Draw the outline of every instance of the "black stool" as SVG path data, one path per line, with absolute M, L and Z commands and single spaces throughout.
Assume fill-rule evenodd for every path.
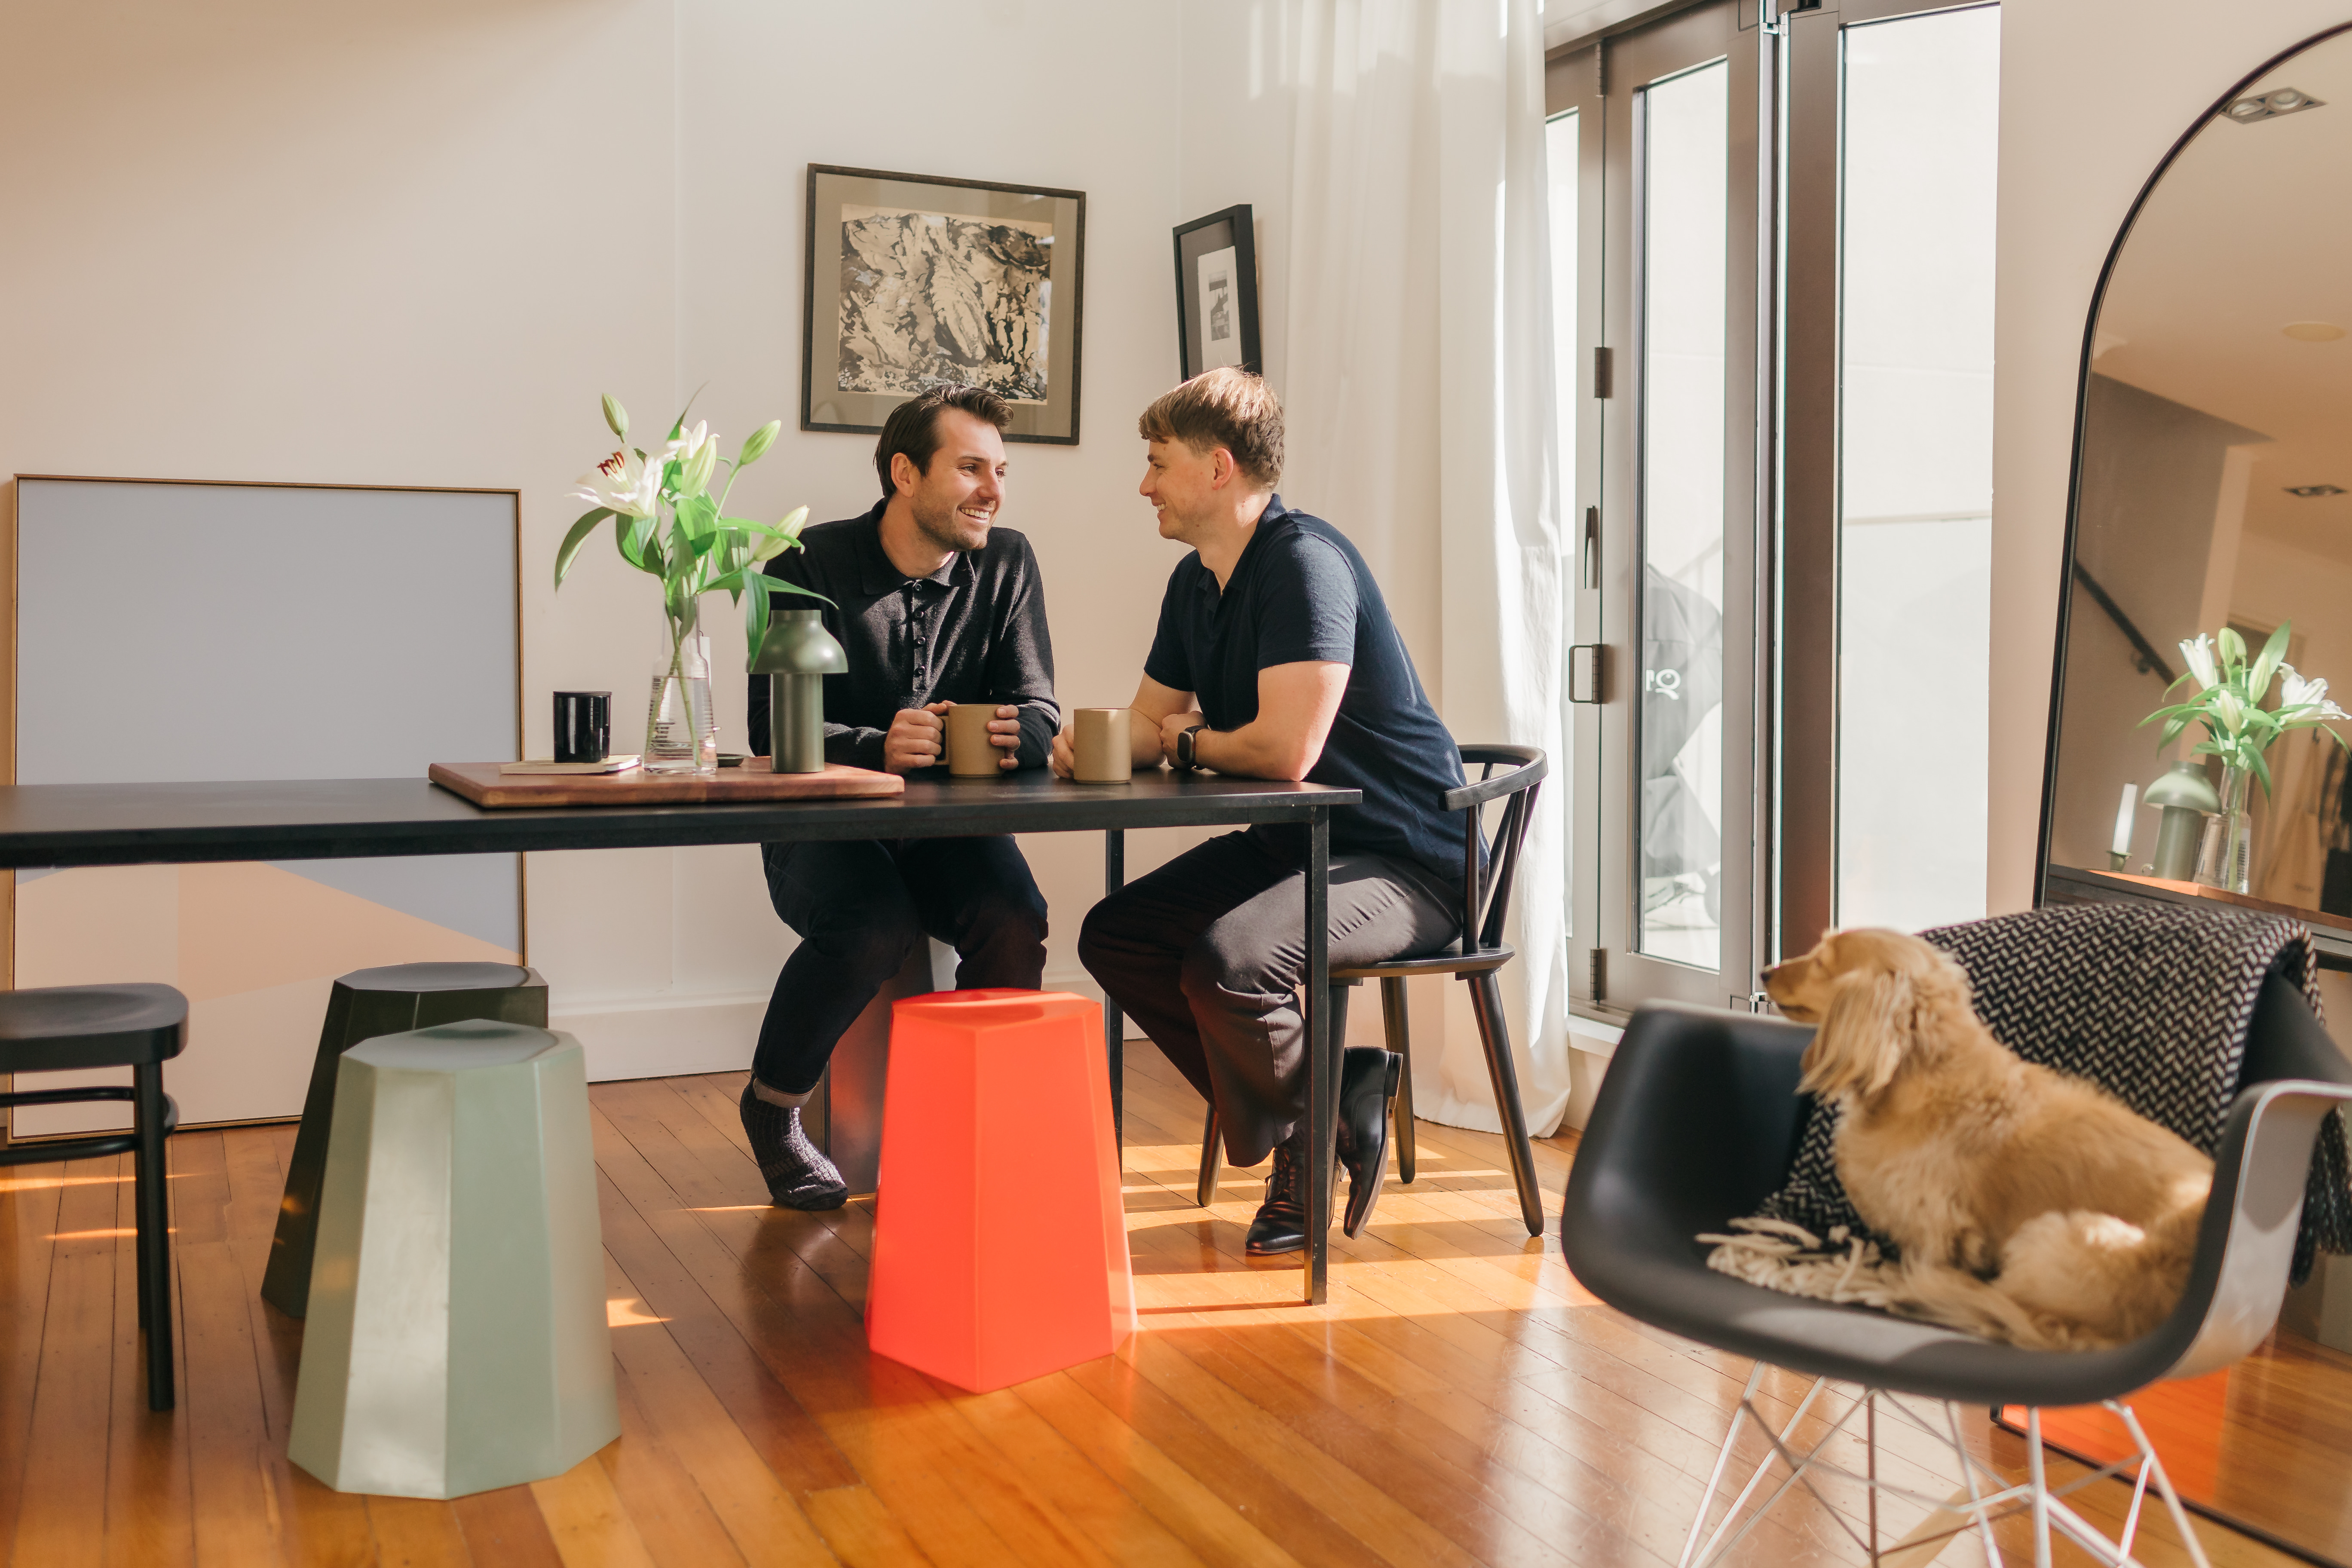
M 263 1299 L 295 1319 L 306 1316 L 320 1198 L 328 1151 L 337 1078 L 342 1053 L 370 1038 L 459 1021 L 488 1020 L 545 1027 L 548 1020 L 546 983 L 533 970 L 522 966 L 481 963 L 420 963 L 362 970 L 344 975 L 334 984 L 289 1172 L 262 1289 Z
M 0 1093 L 0 1106 L 17 1107 L 128 1100 L 133 1107 L 133 1131 L 0 1146 L 0 1166 L 133 1153 L 139 1323 L 147 1339 L 150 1409 L 169 1410 L 174 1403 L 169 1241 L 168 1180 L 163 1140 L 176 1126 L 176 1108 L 163 1089 L 162 1063 L 183 1050 L 188 1002 L 178 990 L 159 984 L 44 987 L 0 994 L 0 1073 L 15 1074 L 131 1067 L 134 1084 Z

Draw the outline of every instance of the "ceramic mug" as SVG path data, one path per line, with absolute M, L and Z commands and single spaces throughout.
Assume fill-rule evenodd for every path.
M 1128 782 L 1131 779 L 1132 752 L 1130 734 L 1130 710 L 1123 708 L 1082 708 L 1074 710 L 1072 745 L 1075 780 L 1092 783 Z
M 988 726 L 1000 705 L 995 703 L 954 704 L 943 717 L 946 760 L 951 775 L 961 777 L 992 777 L 1000 773 L 999 759 L 1009 753 L 990 742 Z

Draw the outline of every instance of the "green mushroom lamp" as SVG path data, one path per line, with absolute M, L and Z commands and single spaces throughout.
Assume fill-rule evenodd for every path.
M 2144 805 L 2160 811 L 2160 824 L 2151 873 L 2159 879 L 2185 881 L 2192 878 L 2207 817 L 2221 811 L 2221 799 L 2200 762 L 2180 761 L 2147 789 Z
M 824 627 L 821 612 L 815 609 L 782 609 L 774 611 L 751 666 L 751 674 L 769 676 L 772 770 L 778 773 L 815 773 L 825 768 L 823 680 L 826 675 L 847 673 L 848 665 L 845 649 Z

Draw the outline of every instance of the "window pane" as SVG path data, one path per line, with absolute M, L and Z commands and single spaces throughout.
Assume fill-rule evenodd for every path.
M 1637 710 L 1639 947 L 1643 952 L 1712 970 L 1720 968 L 1721 729 L 1729 67 L 1720 61 L 1643 89 L 1641 101 L 1639 271 L 1641 382 L 1639 504 L 1643 574 L 1639 594 L 1643 688 Z
M 1844 31 L 1837 921 L 1909 930 L 1985 912 L 1994 250 L 1999 10 L 1990 6 L 1847 27 Z
M 1580 397 L 1578 239 L 1580 153 L 1578 112 L 1572 110 L 1549 121 L 1546 135 L 1554 344 L 1557 468 L 1561 517 L 1570 519 L 1568 532 L 1571 558 L 1562 570 L 1562 648 L 1574 640 L 1573 596 L 1580 578 L 1576 552 L 1582 545 L 1581 518 L 1577 504 L 1577 453 Z M 1575 777 L 1568 752 L 1572 744 L 1573 723 L 1563 723 L 1560 733 L 1562 755 L 1554 759 L 1550 773 L 1555 788 L 1570 789 Z M 1573 887 L 1573 833 L 1561 834 L 1564 887 Z M 1566 902 L 1564 926 L 1572 935 L 1573 899 Z M 1565 694 L 1570 688 L 1566 668 L 1559 671 L 1557 689 Z M 1574 821 L 1572 805 L 1561 820 Z

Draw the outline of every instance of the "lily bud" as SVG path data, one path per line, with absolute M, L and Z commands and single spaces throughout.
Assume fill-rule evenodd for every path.
M 713 474 L 718 455 L 716 442 L 706 441 L 686 463 L 679 478 L 678 491 L 680 499 L 689 499 L 704 493 Z
M 628 426 L 628 417 L 623 405 L 611 394 L 604 394 L 602 398 L 603 410 L 606 422 L 617 438 L 626 439 Z
M 737 459 L 738 468 L 752 464 L 766 454 L 781 431 L 781 419 L 772 421 L 757 429 L 746 439 Z

